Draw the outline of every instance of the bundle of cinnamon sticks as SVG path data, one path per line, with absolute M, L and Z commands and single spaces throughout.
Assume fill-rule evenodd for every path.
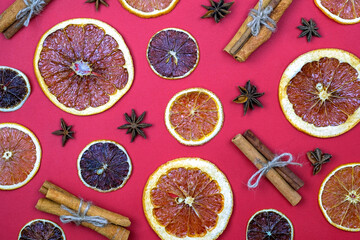
M 76 212 L 78 211 L 80 206 L 80 212 L 83 212 L 86 205 L 81 205 L 82 200 L 61 188 L 50 182 L 46 181 L 41 187 L 40 192 L 45 195 L 45 198 L 39 199 L 36 205 L 36 209 L 41 211 L 59 216 L 64 216 L 71 215 L 63 206 Z M 109 239 L 116 240 L 127 240 L 131 232 L 124 227 L 129 227 L 131 223 L 127 217 L 121 215 L 96 206 L 91 204 L 87 211 L 87 216 L 97 216 L 106 219 L 108 223 L 104 227 L 99 227 L 95 226 L 91 223 L 84 221 L 80 223 L 82 226 L 87 227 L 95 231 Z

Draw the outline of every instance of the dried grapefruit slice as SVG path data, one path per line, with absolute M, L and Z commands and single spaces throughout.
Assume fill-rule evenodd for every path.
M 231 187 L 226 177 L 215 165 L 208 161 L 197 158 L 180 158 L 168 162 L 157 169 L 149 178 L 144 189 L 143 198 L 143 206 L 145 215 L 151 227 L 158 235 L 162 239 L 170 240 L 187 239 L 192 239 L 213 240 L 218 238 L 221 233 L 225 230 L 233 209 L 233 197 Z
M 265 209 L 255 213 L 250 219 L 247 226 L 247 231 L 246 240 L 265 240 L 263 239 L 292 240 L 293 238 L 293 226 L 291 222 L 285 215 L 278 211 L 274 209 Z
M 316 5 L 325 15 L 339 23 L 344 24 L 352 24 L 359 23 L 360 21 L 360 0 L 314 0 L 314 1 Z
M 183 30 L 175 28 L 167 28 L 158 32 L 150 39 L 147 50 L 147 58 L 151 68 L 158 76 L 167 79 L 179 79 L 188 76 L 197 66 L 199 59 L 199 51 L 197 43 L 194 37 L 187 32 Z
M 98 140 L 92 142 L 85 147 L 79 155 L 77 163 L 78 169 L 78 174 L 82 182 L 88 187 L 101 192 L 107 192 L 114 191 L 124 186 L 130 175 L 132 170 L 132 166 L 130 158 L 125 149 L 119 144 L 113 141 L 107 140 Z
M 134 72 L 132 60 L 130 53 L 122 37 L 116 30 L 107 24 L 98 20 L 81 18 L 64 21 L 58 24 L 46 32 L 42 37 L 37 46 L 34 59 L 35 74 L 42 89 L 46 96 L 57 106 L 64 111 L 77 115 L 90 115 L 99 113 L 106 110 L 115 104 L 129 89 L 133 81 L 134 76 Z
M 12 190 L 21 187 L 30 181 L 34 176 L 38 170 L 40 165 L 41 153 L 40 143 L 34 134 L 28 129 L 21 125 L 14 123 L 0 123 L 0 128 L 0 190 Z
M 360 211 L 359 213 L 360 205 L 360 163 L 353 163 L 342 165 L 333 170 L 324 180 L 320 188 L 319 195 L 319 205 L 322 212 L 328 222 L 337 228 L 347 231 L 360 231 Z
M 28 79 L 25 74 L 18 70 L 13 68 L 4 66 L 0 66 L 0 111 L 5 112 L 15 111 L 21 107 L 25 102 L 30 94 L 31 89 Z
M 332 137 L 342 134 L 354 127 L 360 121 L 360 83 L 359 79 L 360 67 L 360 59 L 348 52 L 337 49 L 319 49 L 303 54 L 292 62 L 285 71 L 281 79 L 279 89 L 279 98 L 281 107 L 286 117 L 294 127 L 310 135 L 323 138 Z
M 119 0 L 122 5 L 126 9 L 131 13 L 143 18 L 151 18 L 166 14 L 173 10 L 174 6 L 175 7 L 179 0 Z
M 60 227 L 55 223 L 51 221 L 43 219 L 34 219 L 26 224 L 21 230 L 18 237 L 18 240 L 66 240 L 65 234 L 64 233 L 61 227 Z

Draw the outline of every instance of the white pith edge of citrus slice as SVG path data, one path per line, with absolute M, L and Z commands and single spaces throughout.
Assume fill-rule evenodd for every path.
M 329 216 L 328 216 L 326 211 L 323 206 L 321 197 L 324 190 L 324 188 L 329 179 L 339 170 L 343 169 L 344 168 L 360 166 L 360 163 L 350 163 L 348 164 L 340 165 L 328 174 L 328 175 L 324 180 L 321 185 L 319 192 L 318 198 L 318 202 L 321 210 L 324 216 L 329 223 L 339 229 L 347 231 L 356 232 L 360 231 L 360 228 L 348 228 L 337 224 L 333 222 Z
M 29 96 L 31 91 L 31 87 L 29 81 L 27 77 L 24 73 L 17 69 L 5 66 L 0 66 L 0 69 L 10 69 L 14 71 L 24 79 L 26 86 L 26 87 L 28 90 L 27 94 L 25 96 L 21 101 L 19 104 L 12 108 L 0 108 L 0 112 L 9 112 L 17 110 L 22 107 L 26 100 L 27 100 Z
M 66 240 L 66 237 L 62 228 L 57 224 L 49 220 L 43 219 L 35 219 L 31 221 L 27 223 L 26 223 L 20 231 L 18 236 L 18 240 L 19 240 L 21 236 L 21 232 L 28 226 L 35 222 L 39 221 L 43 222 L 47 223 L 46 222 L 51 224 L 58 228 L 61 232 L 63 237 L 63 240 Z
M 170 161 L 160 166 L 149 178 L 145 186 L 143 196 L 143 208 L 145 216 L 152 229 L 156 232 L 161 239 L 166 240 L 215 240 L 220 236 L 225 229 L 231 216 L 233 208 L 233 195 L 230 184 L 224 174 L 218 169 L 216 165 L 206 160 L 198 158 L 179 158 Z M 175 168 L 197 168 L 207 174 L 211 179 L 216 180 L 221 190 L 221 193 L 224 197 L 224 203 L 223 210 L 218 215 L 217 225 L 214 228 L 207 232 L 205 236 L 201 237 L 191 237 L 187 236 L 182 238 L 179 238 L 166 232 L 165 227 L 160 225 L 157 221 L 152 212 L 153 210 L 153 206 L 151 202 L 151 189 L 156 188 L 158 180 L 161 176 L 167 174 L 169 170 Z
M 317 7 L 322 11 L 330 18 L 334 20 L 339 23 L 344 24 L 355 24 L 360 22 L 360 17 L 353 19 L 348 19 L 342 18 L 337 15 L 336 15 L 331 12 L 326 8 L 322 5 L 321 0 L 314 0 Z
M 360 78 L 360 59 L 348 52 L 338 49 L 317 49 L 304 54 L 295 59 L 286 69 L 282 76 L 279 86 L 279 99 L 282 110 L 285 116 L 292 125 L 299 130 L 313 136 L 321 138 L 335 137 L 348 131 L 356 125 L 360 120 L 360 107 L 342 124 L 335 126 L 317 127 L 314 125 L 305 121 L 295 113 L 293 106 L 287 95 L 287 85 L 296 74 L 301 71 L 301 69 L 307 62 L 319 61 L 322 57 L 337 58 L 341 62 L 348 62 L 358 73 Z
M 190 145 L 192 146 L 201 145 L 209 141 L 218 134 L 222 127 L 224 119 L 223 107 L 219 99 L 215 94 L 208 90 L 201 88 L 190 88 L 179 92 L 172 97 L 169 102 L 166 108 L 165 113 L 165 124 L 168 130 L 173 137 L 181 143 L 185 145 Z M 217 106 L 218 112 L 218 121 L 214 129 L 210 134 L 199 140 L 186 140 L 175 131 L 175 127 L 171 124 L 170 119 L 170 109 L 177 98 L 182 95 L 191 92 L 195 92 L 193 91 L 199 92 L 203 92 L 209 95 L 215 102 Z
M 11 185 L 0 185 L 0 190 L 11 190 L 19 188 L 25 185 L 26 184 L 34 177 L 38 170 L 40 166 L 41 158 L 41 149 L 40 144 L 36 136 L 27 128 L 19 124 L 15 123 L 0 123 L 0 130 L 1 128 L 5 128 L 7 127 L 16 129 L 21 131 L 25 133 L 30 136 L 31 139 L 35 146 L 36 154 L 36 160 L 34 164 L 33 168 L 24 181 Z
M 155 10 L 151 12 L 145 12 L 137 9 L 128 4 L 129 3 L 125 0 L 119 0 L 123 7 L 131 13 L 134 14 L 139 17 L 146 18 L 151 18 L 160 16 L 168 13 L 173 10 L 179 1 L 180 0 L 172 0 L 171 4 L 167 7 L 165 9 L 159 10 Z
M 91 115 L 103 112 L 113 106 L 130 88 L 133 82 L 134 76 L 134 68 L 132 58 L 129 50 L 124 40 L 117 30 L 112 27 L 106 23 L 95 19 L 85 18 L 78 18 L 64 21 L 56 25 L 47 31 L 41 38 L 37 46 L 34 57 L 34 71 L 41 88 L 45 94 L 50 100 L 51 102 L 64 111 L 76 115 Z M 115 39 L 119 46 L 118 47 L 122 52 L 126 63 L 122 66 L 128 71 L 128 80 L 124 88 L 120 90 L 116 88 L 116 92 L 111 95 L 107 95 L 110 97 L 109 101 L 105 104 L 95 108 L 90 106 L 84 110 L 79 111 L 74 108 L 67 107 L 63 104 L 57 100 L 56 96 L 53 95 L 48 89 L 38 67 L 38 63 L 40 59 L 40 55 L 42 48 L 43 43 L 47 36 L 59 29 L 63 29 L 70 24 L 79 25 L 83 26 L 89 24 L 93 24 L 99 27 L 105 31 L 105 35 L 106 33 Z
M 294 229 L 291 221 L 282 213 L 277 210 L 273 209 L 265 209 L 258 211 L 253 215 L 252 216 L 249 220 L 247 224 L 246 233 L 246 240 L 251 240 L 253 239 L 249 239 L 248 236 L 247 232 L 249 227 L 250 222 L 252 221 L 254 217 L 260 213 L 265 212 L 274 212 L 278 214 L 283 218 L 287 220 L 291 228 L 291 237 L 290 239 L 292 240 L 293 238 L 294 233 Z
M 184 30 L 176 28 L 166 28 L 159 31 L 152 36 L 148 44 L 146 54 L 147 60 L 150 66 L 154 73 L 160 77 L 165 79 L 172 80 L 181 79 L 186 77 L 192 73 L 198 65 L 200 56 L 199 53 L 199 47 L 195 38 L 188 32 Z M 176 77 L 167 77 L 162 75 L 158 72 L 156 70 L 151 64 L 149 59 L 148 55 L 150 44 L 155 36 L 159 33 L 163 31 L 167 31 L 170 30 L 174 30 L 174 31 L 186 33 L 190 39 L 191 39 L 195 42 L 197 49 L 197 57 L 195 65 L 186 73 L 184 75 Z
M 127 181 L 130 177 L 132 172 L 132 165 L 131 160 L 127 152 L 123 146 L 118 143 L 114 141 L 108 140 L 95 140 L 97 141 L 93 141 L 86 146 L 81 152 L 78 157 L 77 162 L 78 175 L 80 179 L 83 183 L 86 186 L 97 191 L 102 192 L 109 192 L 117 190 L 123 187 Z M 129 165 L 129 170 L 126 178 L 124 178 L 123 183 L 119 186 L 115 188 L 111 188 L 108 190 L 102 190 L 92 186 L 87 183 L 86 182 L 82 177 L 81 173 L 81 169 L 80 164 L 81 158 L 85 151 L 89 149 L 92 145 L 96 144 L 99 143 L 111 143 L 115 145 L 121 150 L 123 151 L 127 158 L 127 161 Z

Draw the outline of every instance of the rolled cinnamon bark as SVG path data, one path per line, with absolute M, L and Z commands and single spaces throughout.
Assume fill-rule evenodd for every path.
M 16 21 L 16 17 L 19 11 L 25 8 L 26 7 L 26 3 L 25 5 L 24 0 L 16 0 L 13 4 L 8 7 L 0 16 L 0 32 L 3 32 Z

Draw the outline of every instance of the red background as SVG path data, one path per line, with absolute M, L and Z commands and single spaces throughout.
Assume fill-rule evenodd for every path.
M 341 25 L 326 17 L 311 0 L 294 1 L 279 23 L 277 32 L 244 63 L 237 62 L 223 50 L 246 17 L 249 10 L 257 1 L 235 1 L 230 14 L 217 25 L 212 19 L 200 19 L 206 11 L 200 4 L 210 5 L 207 0 L 189 1 L 180 1 L 173 11 L 166 15 L 152 19 L 142 19 L 126 11 L 117 0 L 108 0 L 109 8 L 102 6 L 97 13 L 93 4 L 84 4 L 85 0 L 60 0 L 51 2 L 41 14 L 32 20 L 28 28 L 22 29 L 9 41 L 0 35 L 0 64 L 16 68 L 24 72 L 29 78 L 32 88 L 31 96 L 20 110 L 9 113 L 0 113 L 0 122 L 15 122 L 30 128 L 40 140 L 43 153 L 39 171 L 28 184 L 19 189 L 11 191 L 0 191 L 0 239 L 17 239 L 18 233 L 24 224 L 35 218 L 45 218 L 59 223 L 59 218 L 37 211 L 34 207 L 41 194 L 37 191 L 45 180 L 50 180 L 69 191 L 93 202 L 98 205 L 128 216 L 132 222 L 130 239 L 158 239 L 146 221 L 142 208 L 142 190 L 149 176 L 159 165 L 176 158 L 190 156 L 206 159 L 214 163 L 227 175 L 234 193 L 234 209 L 227 228 L 219 239 L 245 239 L 247 221 L 256 211 L 266 208 L 274 208 L 286 214 L 294 225 L 295 239 L 357 239 L 360 234 L 342 231 L 330 225 L 322 215 L 317 202 L 319 188 L 326 175 L 338 165 L 358 161 L 358 142 L 360 125 L 341 136 L 329 139 L 318 139 L 297 131 L 284 117 L 278 101 L 278 85 L 282 74 L 288 64 L 298 56 L 310 50 L 321 48 L 341 48 L 359 56 L 360 25 Z M 112 108 L 100 114 L 84 117 L 71 115 L 61 110 L 51 103 L 40 89 L 33 71 L 33 55 L 38 42 L 43 33 L 56 24 L 67 19 L 80 17 L 93 18 L 109 23 L 122 34 L 131 52 L 134 61 L 135 79 L 129 92 Z M 203 146 L 190 147 L 179 144 L 168 132 L 163 121 L 165 108 L 170 98 L 179 91 L 191 87 L 204 87 L 214 92 L 220 99 L 223 105 L 225 117 L 223 128 L 216 137 Z M 291 152 L 304 167 L 291 167 L 305 182 L 305 186 L 298 191 L 304 197 L 296 207 L 291 206 L 267 180 L 262 180 L 257 190 L 248 190 L 246 182 L 256 169 L 231 142 L 232 137 L 250 128 L 276 153 Z M 131 178 L 122 189 L 109 193 L 99 193 L 84 186 L 78 177 L 76 163 L 78 155 L 87 144 L 97 139 L 107 139 L 117 141 L 125 147 L 132 159 L 133 171 Z M 146 60 L 146 48 L 149 40 L 154 33 L 166 27 L 177 27 L 188 31 L 197 39 L 200 50 L 200 61 L 194 72 L 184 79 L 171 81 L 160 78 L 153 73 Z M 145 129 L 148 139 L 138 138 L 130 144 L 130 135 L 116 128 L 125 123 L 123 112 L 130 113 L 133 107 L 139 113 L 147 111 L 145 122 L 154 124 L 151 128 Z M 265 95 L 260 98 L 265 108 L 258 108 L 243 116 L 243 106 L 231 102 L 239 93 L 237 85 L 244 86 L 249 78 Z M 312 177 L 312 168 L 305 156 L 306 152 L 318 147 L 333 155 L 330 163 L 326 164 L 318 175 Z M 68 239 L 92 240 L 105 238 L 88 229 L 69 224 L 60 224 Z M 316 20 L 322 38 L 315 38 L 309 43 L 303 38 L 298 38 L 301 17 Z M 60 128 L 60 117 L 72 126 L 75 133 L 75 140 L 70 140 L 65 147 L 61 147 L 61 138 L 50 133 Z M 0 12 L 7 8 L 14 0 L 1 0 Z

